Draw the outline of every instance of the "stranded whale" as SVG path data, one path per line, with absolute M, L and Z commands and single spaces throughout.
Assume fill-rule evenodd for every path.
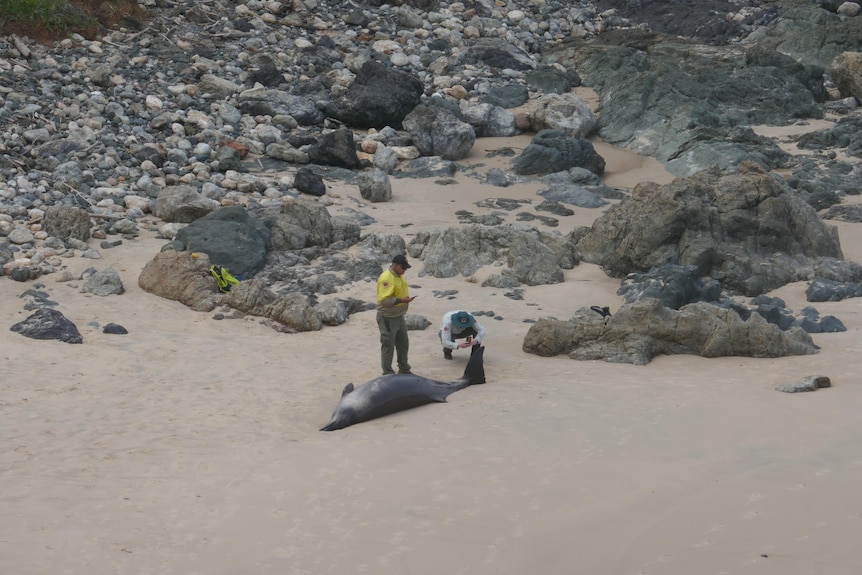
M 352 383 L 347 385 L 329 423 L 320 431 L 329 431 L 341 429 L 351 425 L 432 402 L 445 402 L 448 395 L 471 385 L 485 383 L 483 359 L 484 347 L 474 346 L 463 375 L 460 379 L 447 383 L 425 378 L 414 374 L 396 374 L 380 376 L 355 388 Z

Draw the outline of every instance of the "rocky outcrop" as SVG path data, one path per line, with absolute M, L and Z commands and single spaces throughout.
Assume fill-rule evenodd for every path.
M 588 308 L 580 309 L 569 321 L 543 317 L 531 327 L 523 341 L 523 351 L 543 356 L 566 354 L 572 359 L 585 360 L 603 360 L 616 363 L 647 364 L 658 354 L 692 354 L 704 357 L 738 356 L 772 358 L 790 355 L 807 355 L 817 353 L 818 349 L 806 332 L 798 328 L 783 331 L 756 313 L 743 320 L 736 311 L 701 302 L 687 305 L 678 310 L 666 309 L 657 299 L 646 299 L 630 305 L 623 305 L 612 317 L 603 317 Z
M 543 232 L 534 227 L 521 224 L 496 226 L 472 224 L 435 231 L 419 233 L 406 247 L 410 255 L 423 260 L 425 273 L 438 277 L 470 276 L 483 266 L 505 261 L 506 269 L 503 273 L 513 279 L 516 284 L 536 285 L 553 284 L 563 281 L 563 269 L 570 269 L 579 263 L 572 242 L 558 232 Z
M 836 229 L 819 218 L 813 208 L 791 193 L 782 182 L 752 163 L 744 163 L 736 170 L 724 172 L 717 169 L 706 170 L 686 179 L 678 179 L 664 186 L 649 183 L 639 184 L 630 197 L 606 211 L 577 243 L 582 259 L 602 266 L 611 276 L 620 277 L 667 264 L 696 267 L 700 275 L 718 280 L 724 288 L 748 295 L 757 295 L 794 281 L 802 281 L 817 275 L 819 266 L 829 267 L 843 258 Z M 860 274 L 860 266 L 848 263 L 845 267 L 851 278 Z

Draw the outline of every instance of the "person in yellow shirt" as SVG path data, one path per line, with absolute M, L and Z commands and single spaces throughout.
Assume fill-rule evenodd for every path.
M 410 302 L 416 297 L 410 297 L 406 281 L 403 277 L 404 272 L 411 267 L 404 255 L 399 254 L 394 257 L 390 266 L 379 275 L 377 282 L 377 302 L 378 306 L 377 321 L 380 334 L 381 350 L 381 365 L 384 375 L 394 374 L 392 367 L 393 354 L 397 356 L 398 374 L 412 374 L 408 359 L 409 339 L 405 318 Z

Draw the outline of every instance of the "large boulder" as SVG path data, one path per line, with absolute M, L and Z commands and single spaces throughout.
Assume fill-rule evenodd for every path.
M 234 276 L 242 276 L 246 279 L 264 267 L 267 252 L 272 248 L 271 231 L 259 220 L 254 217 L 242 206 L 230 206 L 219 209 L 179 230 L 174 241 L 166 248 L 182 251 L 207 253 L 212 263 L 225 267 Z
M 590 141 L 584 138 L 569 135 L 566 131 L 559 129 L 547 129 L 539 132 L 525 149 L 514 161 L 512 166 L 515 173 L 522 175 L 544 175 L 568 170 L 577 167 L 584 168 L 598 175 L 603 175 L 605 167 L 605 160 L 598 154 Z
M 644 272 L 667 263 L 696 267 L 700 276 L 716 279 L 727 289 L 754 296 L 792 282 L 806 280 L 815 275 L 821 259 L 843 259 L 837 231 L 834 226 L 824 223 L 813 208 L 798 197 L 779 179 L 751 163 L 742 163 L 737 170 L 723 172 L 715 168 L 703 171 L 689 178 L 679 178 L 664 186 L 648 182 L 637 185 L 630 197 L 607 210 L 576 243 L 583 260 L 600 265 L 612 277 L 621 277 L 634 272 Z
M 750 314 L 745 320 L 734 310 L 701 302 L 693 303 L 676 310 L 666 308 L 656 299 L 646 299 L 622 306 L 613 316 L 603 317 L 587 307 L 579 310 L 567 321 L 544 317 L 533 324 L 524 339 L 522 348 L 525 352 L 543 356 L 551 356 L 566 353 L 571 359 L 586 360 L 602 359 L 609 362 L 645 365 L 656 355 L 691 354 L 707 357 L 738 356 L 765 358 L 814 354 L 819 350 L 806 332 L 797 327 L 784 331 L 758 314 Z
M 353 82 L 343 96 L 324 105 L 324 111 L 327 115 L 340 121 L 349 127 L 366 129 L 371 128 L 383 129 L 387 125 L 400 130 L 404 117 L 420 103 L 420 98 L 424 90 L 422 82 L 415 76 L 395 70 L 379 62 L 371 60 L 362 65 Z
M 467 156 L 475 143 L 476 135 L 474 128 L 468 123 L 463 121 L 443 106 L 422 104 L 418 106 L 405 117 L 403 123 L 404 128 L 410 135 L 414 144 L 424 156 L 438 156 L 446 160 L 460 160 Z
M 333 239 L 332 221 L 327 209 L 322 205 L 311 199 L 298 198 L 292 201 L 288 201 L 283 204 L 278 212 L 269 212 L 264 216 L 265 222 L 270 231 L 274 251 L 281 251 L 300 250 L 312 246 L 324 248 L 330 245 Z

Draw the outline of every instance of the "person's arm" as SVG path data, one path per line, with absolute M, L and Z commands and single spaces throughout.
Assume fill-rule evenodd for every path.
M 378 305 L 382 308 L 389 309 L 400 303 L 406 303 L 399 301 L 403 298 L 396 297 L 395 292 L 396 287 L 394 274 L 385 272 L 378 278 L 377 287 L 377 299 Z
M 452 336 L 451 325 L 451 314 L 447 314 L 442 321 L 440 331 L 441 342 L 444 348 L 453 350 L 457 350 L 458 346 L 455 342 Z
M 483 340 L 486 333 L 485 329 L 478 320 L 477 321 L 474 316 L 474 329 L 476 330 L 477 334 L 475 337 L 476 342 L 480 345 Z

